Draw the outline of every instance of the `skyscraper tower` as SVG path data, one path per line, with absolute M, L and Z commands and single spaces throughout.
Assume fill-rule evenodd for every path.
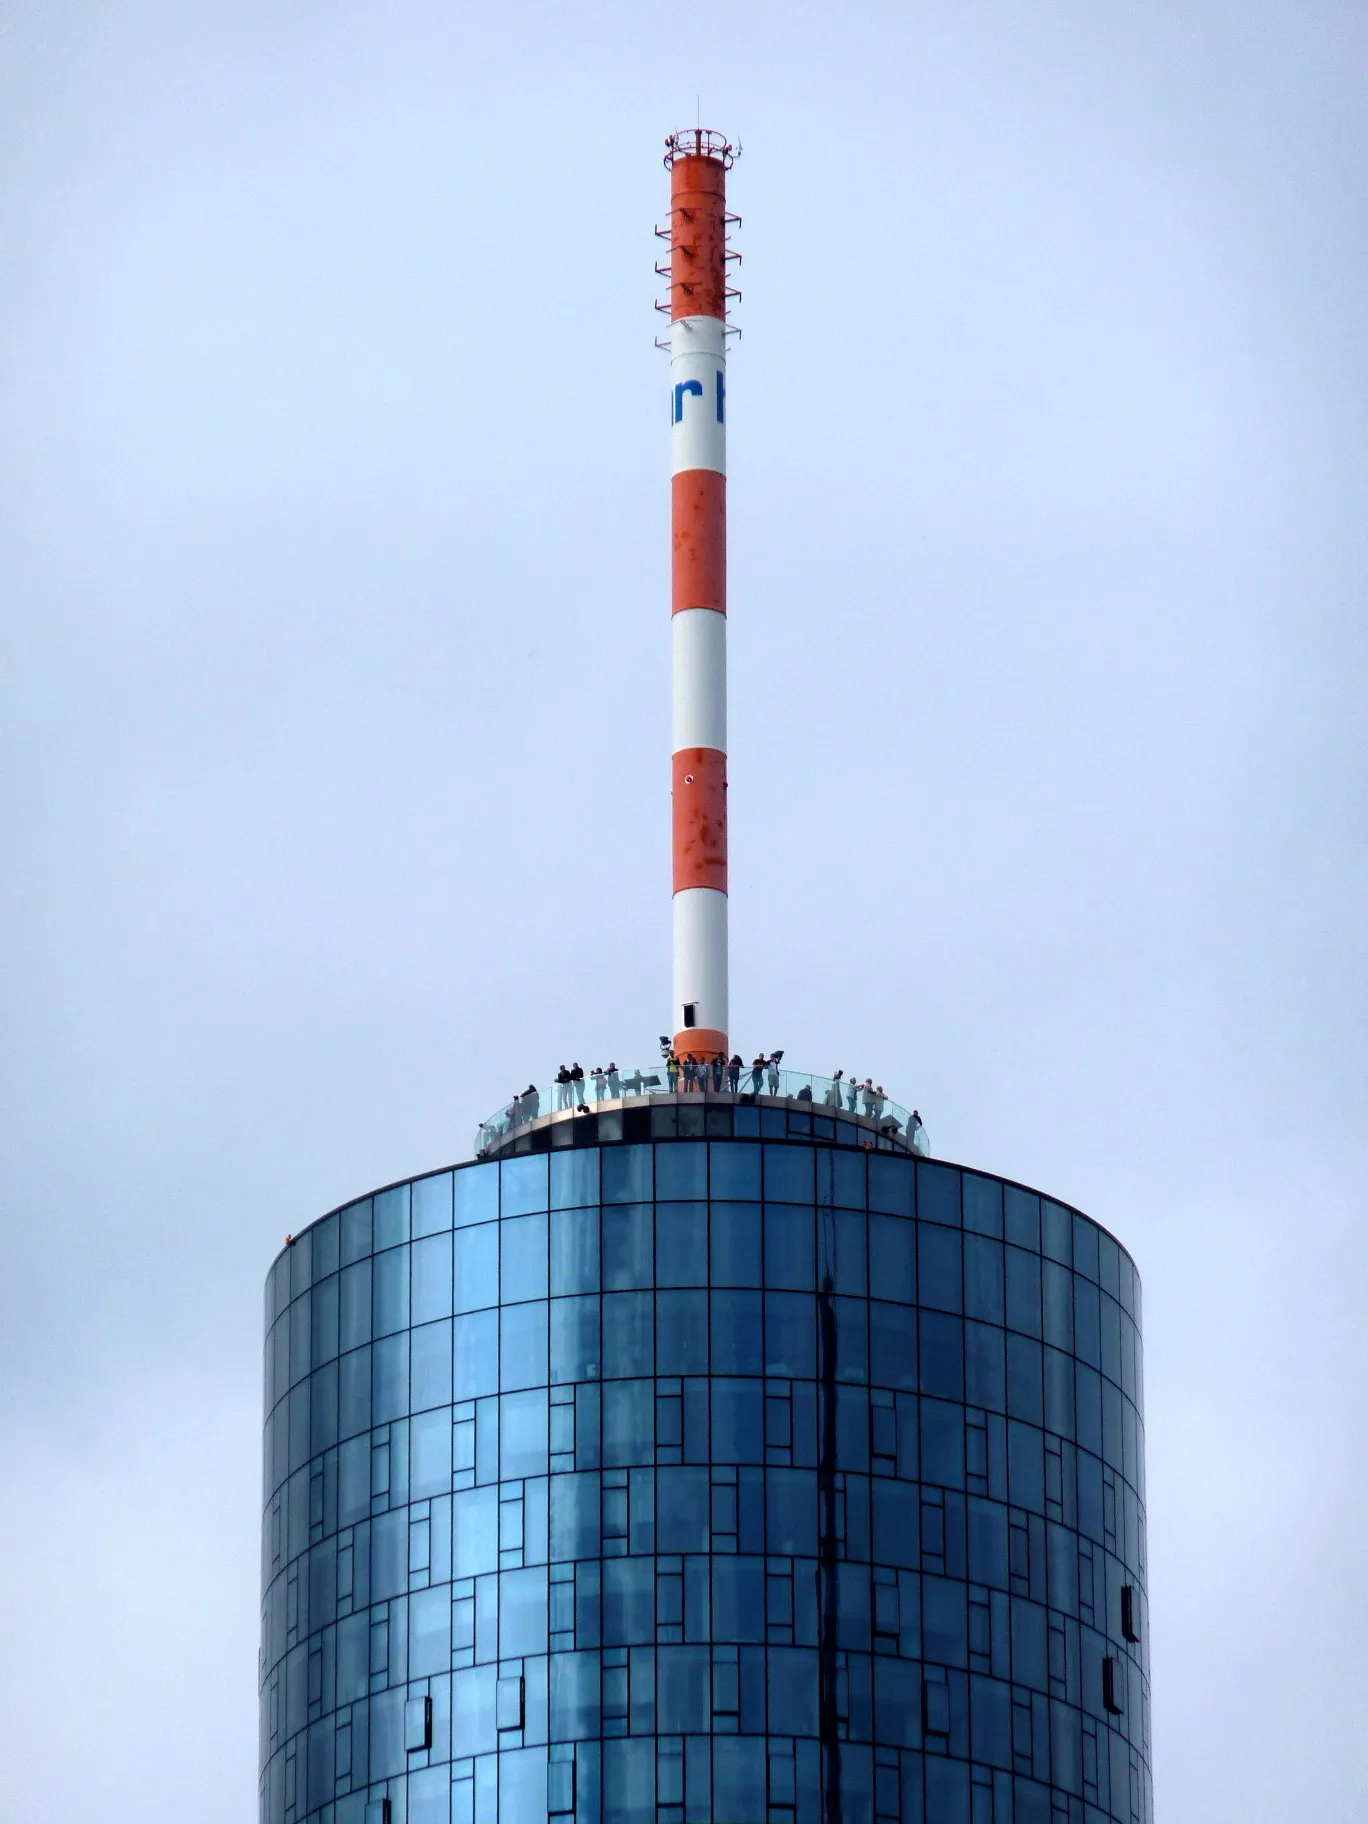
M 266 1282 L 260 1814 L 264 1824 L 1136 1824 L 1151 1822 L 1139 1276 L 1126 1250 L 1085 1214 L 1016 1181 L 930 1158 L 918 1119 L 877 1089 L 769 1067 L 728 1073 L 725 749 L 726 140 L 700 128 L 667 141 L 673 519 L 674 1061 L 526 1091 L 479 1128 L 471 1161 L 379 1189 L 321 1217 L 282 1250 Z

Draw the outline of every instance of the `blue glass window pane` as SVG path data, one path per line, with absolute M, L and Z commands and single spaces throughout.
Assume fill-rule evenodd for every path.
M 962 1191 L 963 1205 L 963 1222 L 965 1229 L 987 1236 L 1001 1239 L 1003 1232 L 1003 1188 L 1000 1182 L 969 1173 L 963 1175 Z
M 708 1361 L 708 1324 L 707 1293 L 702 1291 L 669 1291 L 656 1294 L 657 1348 L 657 1372 L 662 1375 L 678 1376 L 706 1374 Z
M 656 1755 L 654 1738 L 640 1739 L 620 1738 L 606 1740 L 603 1745 L 603 1824 L 655 1824 L 655 1765 Z
M 1097 1368 L 1101 1367 L 1100 1320 L 1100 1295 L 1096 1286 L 1075 1274 L 1074 1286 L 1075 1352 L 1084 1361 Z
M 713 1372 L 719 1374 L 758 1374 L 762 1372 L 763 1350 L 760 1296 L 758 1292 L 734 1291 L 716 1291 L 711 1296 L 711 1339 Z
M 498 1487 L 491 1485 L 458 1493 L 453 1498 L 453 1576 L 459 1579 L 485 1574 L 498 1569 Z
M 454 1174 L 454 1225 L 460 1227 L 490 1220 L 498 1216 L 499 1175 L 500 1166 L 496 1163 L 463 1167 Z
M 810 1648 L 771 1647 L 768 1654 L 769 1726 L 774 1735 L 816 1737 L 819 1727 L 820 1670 L 818 1653 Z M 815 1817 L 816 1809 L 814 1805 L 810 1814 Z
M 812 1210 L 780 1205 L 766 1205 L 764 1215 L 765 1283 L 770 1287 L 807 1291 L 814 1290 L 814 1216 Z
M 1113 1299 L 1103 1293 L 1100 1300 L 1101 1334 L 1101 1365 L 1103 1373 L 1114 1383 L 1120 1386 L 1121 1378 L 1120 1355 L 1120 1331 L 1121 1315 L 1119 1307 Z
M 882 1657 L 875 1661 L 874 1675 L 875 1732 L 878 1742 L 891 1746 L 910 1747 L 921 1740 L 921 1671 L 918 1665 Z M 918 1772 L 915 1812 L 904 1811 L 904 1815 L 920 1820 L 920 1776 Z
M 660 1553 L 699 1553 L 708 1550 L 709 1526 L 709 1473 L 706 1467 L 684 1466 L 660 1467 L 656 1472 L 657 1548 Z
M 378 1341 L 372 1348 L 372 1405 L 373 1423 L 380 1424 L 404 1414 L 408 1408 L 408 1372 L 409 1360 L 408 1337 L 403 1333 Z
M 792 1378 L 809 1379 L 816 1377 L 816 1347 L 815 1302 L 810 1294 L 771 1292 L 765 1296 L 765 1372 Z
M 1103 1411 L 1103 1458 L 1112 1468 L 1120 1470 L 1123 1466 L 1124 1444 L 1122 1411 L 1124 1403 L 1119 1388 L 1104 1379 L 1102 1385 Z
M 1095 1283 L 1099 1280 L 1099 1232 L 1096 1226 L 1086 1218 L 1075 1213 L 1073 1219 L 1074 1271 Z
M 944 1666 L 966 1667 L 968 1662 L 966 1586 L 962 1583 L 924 1574 L 922 1579 L 923 1617 L 923 1650 L 927 1660 Z
M 1035 1427 L 1010 1419 L 1008 1427 L 1009 1459 L 1009 1488 L 1012 1502 L 1035 1513 L 1044 1514 L 1044 1482 L 1043 1433 Z
M 706 1142 L 681 1142 L 673 1144 L 659 1144 L 656 1149 L 656 1172 L 655 1195 L 658 1200 L 704 1199 L 708 1196 Z
M 1043 1423 L 1042 1353 L 1040 1344 L 1029 1338 L 1009 1332 L 1007 1339 L 1008 1391 L 1008 1413 L 1037 1426 Z
M 453 1352 L 452 1325 L 450 1319 L 417 1327 L 411 1334 L 411 1406 L 416 1411 L 450 1403 L 452 1395 L 452 1374 Z
M 537 1389 L 502 1395 L 500 1402 L 500 1476 L 505 1481 L 545 1475 L 547 1470 L 548 1436 L 548 1404 L 546 1390 Z
M 578 1472 L 550 1477 L 550 1554 L 552 1561 L 597 1557 L 599 1550 L 599 1520 L 600 1480 L 597 1472 Z
M 761 1149 L 752 1145 L 737 1145 L 729 1140 L 714 1140 L 709 1149 L 713 1178 L 713 1197 L 738 1198 L 751 1202 L 761 1195 Z
M 545 1384 L 548 1379 L 548 1303 L 541 1300 L 502 1308 L 500 1342 L 500 1386 L 504 1389 L 517 1389 Z
M 921 1221 L 958 1227 L 960 1223 L 960 1174 L 955 1169 L 920 1161 L 917 1166 L 917 1214 Z
M 409 1218 L 410 1188 L 407 1183 L 376 1194 L 373 1199 L 373 1245 L 376 1253 L 409 1240 Z
M 368 1197 L 345 1208 L 340 1212 L 341 1236 L 341 1262 L 344 1266 L 362 1259 L 371 1252 L 372 1230 L 372 1203 Z
M 849 1382 L 859 1382 L 868 1380 L 867 1303 L 861 1299 L 836 1297 L 831 1300 L 835 1321 L 836 1358 L 835 1369 L 836 1379 Z
M 453 1193 L 453 1173 L 446 1172 L 429 1176 L 415 1181 L 412 1186 L 412 1229 L 414 1237 L 436 1234 L 452 1227 Z
M 707 1282 L 708 1250 L 708 1207 L 706 1202 L 659 1203 L 656 1208 L 656 1285 L 661 1286 L 704 1286 Z
M 712 1461 L 724 1463 L 759 1463 L 764 1461 L 763 1421 L 763 1382 L 758 1379 L 735 1379 L 716 1377 L 711 1384 L 712 1430 Z
M 423 1238 L 411 1245 L 411 1323 L 420 1324 L 451 1315 L 452 1310 L 452 1238 L 449 1231 Z M 381 1255 L 377 1263 L 389 1257 Z
M 649 1145 L 607 1146 L 601 1155 L 603 1203 L 648 1202 L 653 1198 L 652 1170 L 652 1149 Z
M 814 1558 L 817 1550 L 817 1487 L 815 1471 L 770 1468 L 766 1472 L 766 1548 L 769 1553 Z
M 409 1602 L 409 1671 L 413 1678 L 432 1676 L 449 1671 L 451 1650 L 450 1637 L 451 1591 L 447 1585 L 413 1594 Z
M 289 1348 L 288 1371 L 289 1384 L 293 1385 L 309 1372 L 311 1353 L 311 1294 L 307 1293 L 293 1304 L 282 1323 L 288 1325 Z
M 572 1293 L 597 1291 L 599 1287 L 599 1212 L 596 1207 L 552 1212 L 550 1220 L 550 1288 L 553 1293 Z
M 453 1328 L 454 1378 L 453 1398 L 458 1401 L 469 1400 L 493 1393 L 497 1388 L 498 1354 L 498 1311 L 491 1309 L 455 1318 Z
M 669 1645 L 657 1649 L 658 1708 L 657 1725 L 662 1734 L 703 1734 L 711 1730 L 710 1653 L 708 1647 Z
M 315 1456 L 334 1445 L 338 1439 L 338 1376 L 336 1362 L 315 1370 L 310 1380 L 309 1452 Z
M 961 1266 L 961 1237 L 957 1231 L 918 1223 L 918 1263 L 920 1302 L 935 1309 L 958 1312 L 962 1309 Z
M 1001 1413 L 1006 1410 L 1006 1388 L 1004 1332 L 992 1326 L 970 1321 L 965 1324 L 965 1397 L 970 1405 Z
M 1102 1453 L 1101 1379 L 1095 1370 L 1078 1361 L 1075 1365 L 1077 1391 L 1076 1396 L 1076 1416 L 1077 1438 L 1080 1445 L 1100 1457 Z
M 1013 1824 L 1052 1824 L 1050 1788 L 1019 1777 L 1013 1783 L 1014 1797 Z
M 452 1733 L 467 1754 L 479 1754 L 494 1750 L 497 1744 L 495 1701 L 498 1672 L 497 1663 L 457 1671 L 452 1678 Z M 494 1814 L 492 1804 L 485 1816 L 492 1821 Z M 372 1757 L 372 1775 L 377 1771 Z M 490 1761 L 491 1770 L 496 1763 Z
M 491 1223 L 457 1231 L 454 1237 L 454 1307 L 457 1312 L 471 1311 L 498 1304 L 498 1224 Z
M 926 1798 L 926 1816 L 937 1824 L 970 1824 L 970 1769 L 967 1762 L 929 1754 L 925 1760 Z
M 375 1335 L 384 1336 L 407 1326 L 409 1319 L 409 1250 L 401 1246 L 376 1255 L 373 1262 L 373 1322 Z
M 1072 1266 L 1073 1230 L 1073 1216 L 1069 1210 L 1049 1200 L 1042 1199 L 1040 1204 L 1042 1233 L 1042 1252 L 1048 1258 L 1066 1267 Z
M 1103 1543 L 1103 1524 L 1102 1465 L 1099 1458 L 1080 1448 L 1077 1455 L 1077 1490 L 1079 1530 L 1098 1544 Z
M 340 1277 L 340 1349 L 344 1352 L 370 1340 L 371 1336 L 371 1261 L 366 1259 L 344 1269 Z
M 920 1343 L 920 1388 L 922 1392 L 948 1399 L 962 1400 L 964 1396 L 963 1367 L 963 1326 L 958 1318 L 935 1312 L 922 1310 L 919 1321 Z
M 547 1210 L 549 1201 L 548 1158 L 544 1153 L 503 1160 L 500 1165 L 500 1214 L 504 1217 Z
M 605 1207 L 602 1214 L 601 1269 L 603 1291 L 611 1291 L 649 1288 L 652 1283 L 652 1247 L 653 1207 L 649 1204 L 623 1204 L 615 1207 Z
M 765 1198 L 766 1202 L 779 1202 L 812 1204 L 814 1200 L 814 1171 L 812 1147 L 799 1144 L 766 1144 L 764 1148 Z
M 836 1462 L 838 1467 L 863 1473 L 869 1470 L 869 1447 L 870 1413 L 868 1394 L 866 1387 L 843 1386 L 836 1389 Z M 852 1548 L 851 1555 L 862 1559 L 868 1555 L 863 1549 L 857 1551 Z
M 1044 1378 L 1045 1422 L 1046 1428 L 1070 1440 L 1075 1437 L 1075 1412 L 1074 1367 L 1072 1358 L 1060 1351 L 1047 1347 L 1044 1351 Z
M 313 1250 L 312 1277 L 315 1285 L 337 1271 L 339 1264 L 340 1227 L 338 1213 L 333 1213 L 316 1224 L 312 1231 Z M 1123 1299 L 1123 1306 L 1129 1311 L 1132 1307 L 1128 1293 Z
M 917 1486 L 879 1477 L 872 1484 L 872 1560 L 879 1565 L 916 1569 L 919 1557 L 919 1514 L 920 1492 Z
M 1010 1770 L 1012 1762 L 1011 1719 L 1011 1687 L 1004 1682 L 976 1675 L 970 1681 L 971 1739 L 975 1761 L 999 1768 Z
M 1118 1297 L 1123 1311 L 1134 1318 L 1135 1312 L 1135 1271 L 1134 1264 L 1124 1252 L 1120 1250 L 1118 1262 Z M 319 1255 L 316 1246 L 315 1263 L 315 1279 L 320 1278 Z
M 1041 1264 L 1038 1255 L 1010 1245 L 1006 1251 L 1006 1314 L 1008 1327 L 1038 1339 L 1042 1333 Z
M 344 1439 L 371 1427 L 370 1378 L 370 1348 L 364 1347 L 343 1356 L 339 1364 L 339 1433 Z
M 713 1739 L 713 1785 L 712 1824 L 753 1824 L 766 1815 L 765 1742 L 764 1737 L 718 1736 Z
M 600 1358 L 598 1297 L 592 1294 L 568 1298 L 559 1298 L 551 1300 L 551 1343 L 550 1378 L 553 1384 L 598 1379 Z
M 761 1284 L 761 1213 L 759 1203 L 715 1202 L 712 1206 L 710 1246 L 711 1279 L 714 1286 L 747 1287 L 758 1288 Z
M 449 1407 L 419 1413 L 410 1424 L 410 1497 L 415 1500 L 442 1494 L 450 1491 L 452 1474 L 452 1423 Z
M 868 1158 L 868 1197 L 870 1210 L 910 1217 L 914 1209 L 914 1166 L 910 1160 L 875 1153 Z
M 921 1402 L 921 1470 L 923 1481 L 949 1488 L 963 1489 L 964 1484 L 964 1428 L 962 1407 L 936 1399 L 924 1398 Z
M 1073 1349 L 1073 1279 L 1070 1270 L 1046 1259 L 1043 1264 L 1043 1324 L 1045 1341 L 1071 1354 Z
M 968 1570 L 971 1581 L 1005 1591 L 1008 1587 L 1008 1518 L 1006 1506 L 971 1495 L 968 1504 Z
M 408 1580 L 408 1516 L 404 1509 L 377 1517 L 371 1528 L 371 1595 L 374 1600 L 386 1600 L 406 1589 Z
M 869 1269 L 871 1285 L 876 1295 L 883 1299 L 914 1303 L 916 1295 L 915 1259 L 916 1228 L 912 1221 L 872 1213 L 868 1220 Z
M 1014 1596 L 1011 1605 L 1012 1672 L 1014 1681 L 1043 1693 L 1048 1691 L 1047 1639 L 1047 1613 L 1044 1605 Z
M 761 1556 L 715 1556 L 712 1562 L 713 1584 L 713 1640 L 725 1642 L 763 1643 L 765 1636 L 765 1561 Z
M 500 1227 L 500 1296 L 503 1303 L 546 1297 L 548 1289 L 548 1217 L 544 1214 L 529 1214 L 503 1221 Z
M 593 1147 L 554 1151 L 550 1156 L 550 1205 L 553 1210 L 557 1209 L 597 1205 L 600 1199 L 600 1152 Z
M 652 1462 L 654 1449 L 654 1383 L 648 1380 L 608 1382 L 604 1385 L 602 1396 L 602 1435 L 603 1463 L 608 1467 L 643 1465 Z
M 863 1152 L 843 1149 L 819 1149 L 816 1156 L 818 1200 L 819 1205 L 863 1211 L 867 1205 L 866 1156 Z
M 870 1304 L 870 1379 L 876 1385 L 915 1391 L 917 1386 L 917 1341 L 916 1312 L 908 1308 L 875 1300 Z
M 966 1234 L 964 1238 L 964 1308 L 967 1315 L 1001 1325 L 1005 1318 L 1003 1282 L 1003 1249 L 1000 1243 L 978 1234 Z
M 602 1644 L 607 1647 L 652 1643 L 654 1636 L 655 1614 L 654 1596 L 655 1564 L 653 1557 L 606 1559 L 602 1568 Z
M 1040 1200 L 1037 1195 L 1014 1186 L 1006 1186 L 1005 1191 L 1005 1220 L 1006 1240 L 1036 1253 L 1041 1250 L 1040 1211 Z
M 1103 1291 L 1119 1299 L 1119 1248 L 1114 1238 L 1102 1231 L 1095 1229 L 1098 1249 L 1098 1280 Z
M 819 1283 L 839 1292 L 860 1297 L 867 1296 L 865 1215 L 861 1212 L 833 1208 L 823 1212 L 818 1227 Z
M 599 1736 L 599 1654 L 595 1651 L 552 1654 L 550 1664 L 551 1733 L 554 1741 L 581 1741 Z
M 621 1378 L 652 1374 L 654 1368 L 653 1351 L 652 1294 L 645 1291 L 605 1294 L 602 1303 L 603 1344 L 602 1364 L 604 1378 Z

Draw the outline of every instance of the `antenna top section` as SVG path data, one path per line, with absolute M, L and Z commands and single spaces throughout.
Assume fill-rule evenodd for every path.
M 739 144 L 733 145 L 722 133 L 697 127 L 692 129 L 682 129 L 667 136 L 664 163 L 668 170 L 682 159 L 701 158 L 716 161 L 728 170 L 742 152 Z

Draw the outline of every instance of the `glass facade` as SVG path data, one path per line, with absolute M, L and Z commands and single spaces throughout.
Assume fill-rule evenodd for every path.
M 681 1138 L 673 1108 L 629 1134 L 462 1166 L 384 1190 L 324 1217 L 281 1254 L 267 1279 L 261 1693 L 261 1816 L 265 1824 L 937 1824 L 1149 1824 L 1151 1811 L 1139 1280 L 1128 1254 L 1090 1219 L 1035 1192 L 968 1169 L 817 1138 L 810 1114 L 749 1111 L 753 1132 Z

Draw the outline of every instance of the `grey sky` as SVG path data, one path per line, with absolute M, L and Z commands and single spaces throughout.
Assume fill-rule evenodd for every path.
M 285 1232 L 371 1185 L 467 1156 L 474 1122 L 561 1059 L 647 1058 L 668 1017 L 667 455 L 650 230 L 666 205 L 660 138 L 696 116 L 741 137 L 742 341 L 731 368 L 733 1028 L 742 1048 L 783 1044 L 798 1067 L 859 1069 L 923 1111 L 936 1152 L 1053 1189 L 1116 1230 L 1146 1280 L 1157 1811 L 1166 1824 L 1358 1824 L 1368 1812 L 1364 1421 L 1365 383 L 1368 15 L 1347 0 L 1042 0 L 1041 4 L 631 6 L 41 3 L 0 6 L 0 594 L 5 674 L 0 1566 L 0 1808 L 33 1824 L 235 1824 L 254 1815 L 260 1281 Z

